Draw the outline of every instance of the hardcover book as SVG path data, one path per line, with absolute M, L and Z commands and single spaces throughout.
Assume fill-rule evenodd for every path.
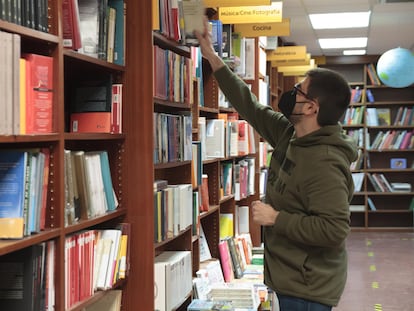
M 26 87 L 27 87 L 26 92 L 27 99 L 26 104 L 26 134 L 52 133 L 53 111 L 53 58 L 48 56 L 33 54 L 24 54 L 23 56 L 26 60 L 26 76 L 27 80 Z

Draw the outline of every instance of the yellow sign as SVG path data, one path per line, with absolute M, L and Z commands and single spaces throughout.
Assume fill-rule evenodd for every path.
M 282 2 L 272 2 L 272 4 L 267 6 L 252 6 L 230 7 L 219 7 L 218 14 L 219 20 L 221 20 L 223 24 L 234 24 L 257 23 L 274 23 L 282 21 Z
M 286 76 L 296 76 L 303 75 L 309 70 L 317 67 L 315 64 L 315 63 L 314 59 L 311 59 L 310 64 L 311 65 L 303 66 L 280 66 L 278 67 L 278 71 L 283 73 L 285 77 Z
M 252 6 L 269 5 L 271 4 L 271 0 L 205 0 L 203 1 L 206 8 L 207 7 L 212 7 L 210 8 L 219 7 L 227 7 L 248 6 Z
M 257 23 L 249 24 L 251 23 L 241 24 L 234 24 L 234 31 L 241 34 L 242 37 L 248 37 L 271 36 L 290 36 L 290 19 L 284 18 L 282 22 L 272 23 Z
M 271 61 L 271 65 L 272 67 L 287 66 L 299 66 L 310 65 L 311 55 L 310 53 L 306 53 L 305 58 L 306 59 L 287 59 L 273 60 Z
M 267 52 L 267 60 L 271 61 L 282 60 L 293 59 L 298 60 L 302 60 L 306 59 L 306 46 L 281 46 L 274 50 Z

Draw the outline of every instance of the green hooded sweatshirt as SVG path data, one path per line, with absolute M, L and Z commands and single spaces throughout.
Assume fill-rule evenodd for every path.
M 255 96 L 251 94 L 246 84 L 225 66 L 214 73 L 222 91 L 232 105 L 274 149 L 270 163 L 266 191 L 266 202 L 280 213 L 274 225 L 264 227 L 265 261 L 265 284 L 278 293 L 305 299 L 332 306 L 337 305 L 345 286 L 347 274 L 347 255 L 344 242 L 350 230 L 350 218 L 349 205 L 354 189 L 350 165 L 357 157 L 356 146 L 353 140 L 344 134 L 340 125 L 324 126 L 320 129 L 297 139 L 292 125 L 282 114 L 260 104 Z

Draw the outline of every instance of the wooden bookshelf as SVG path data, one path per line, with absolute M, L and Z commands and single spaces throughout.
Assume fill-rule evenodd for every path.
M 348 80 L 351 88 L 359 87 L 364 94 L 359 102 L 350 104 L 353 108 L 360 107 L 365 110 L 369 108 L 386 108 L 390 113 L 390 124 L 380 125 L 370 125 L 367 121 L 366 110 L 360 124 L 344 125 L 345 131 L 362 131 L 360 146 L 363 156 L 362 167 L 353 171 L 364 173 L 363 185 L 360 192 L 355 193 L 351 204 L 361 205 L 365 206 L 364 211 L 351 212 L 351 224 L 354 230 L 413 230 L 413 211 L 409 207 L 414 197 L 412 192 L 377 192 L 368 178 L 368 174 L 378 173 L 384 175 L 389 182 L 406 182 L 414 186 L 413 181 L 414 172 L 412 166 L 414 159 L 414 150 L 397 148 L 371 148 L 372 143 L 380 131 L 414 131 L 414 124 L 393 124 L 399 109 L 414 107 L 414 86 L 403 88 L 393 88 L 383 85 L 373 85 L 367 73 L 367 65 L 371 63 L 375 66 L 379 56 L 363 56 L 361 57 L 328 57 L 325 65 L 321 66 L 336 70 L 342 73 Z M 408 164 L 405 168 L 397 169 L 391 168 L 390 164 L 391 158 L 404 158 Z M 366 92 L 371 92 L 375 101 L 369 101 Z M 374 203 L 376 210 L 371 209 L 368 200 Z
M 140 310 L 153 310 L 154 298 L 153 271 L 154 251 L 153 236 L 152 185 L 154 172 L 152 162 L 153 143 L 152 138 L 152 118 L 153 109 L 152 100 L 152 48 L 153 40 L 151 28 L 152 7 L 144 1 L 125 0 L 126 36 L 125 48 L 126 57 L 125 66 L 116 65 L 63 48 L 62 41 L 62 0 L 48 1 L 48 19 L 49 33 L 31 29 L 5 21 L 0 20 L 0 30 L 21 35 L 21 53 L 35 53 L 53 57 L 54 75 L 53 106 L 53 132 L 49 134 L 0 136 L 0 150 L 19 148 L 47 148 L 51 151 L 48 193 L 46 230 L 19 240 L 0 240 L 0 257 L 40 243 L 54 240 L 56 249 L 54 281 L 55 295 L 55 311 L 65 311 L 65 238 L 69 235 L 83 230 L 110 227 L 125 221 L 131 223 L 129 276 L 125 281 L 116 283 L 113 287 L 123 290 L 122 310 L 136 310 L 138 302 Z M 107 150 L 110 158 L 111 172 L 114 188 L 119 200 L 119 207 L 115 212 L 64 227 L 64 149 L 81 150 Z M 111 75 L 114 82 L 123 83 L 124 87 L 123 103 L 123 134 L 81 134 L 69 133 L 67 114 L 68 104 L 66 97 L 74 80 L 99 77 L 103 74 Z M 105 291 L 98 291 L 91 297 L 73 306 L 70 310 L 81 310 L 105 295 Z

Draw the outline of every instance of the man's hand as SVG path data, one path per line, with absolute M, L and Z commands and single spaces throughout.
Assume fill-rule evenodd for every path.
M 252 209 L 252 213 L 254 222 L 260 225 L 265 226 L 273 226 L 279 213 L 270 205 L 264 203 L 260 201 L 253 201 L 251 205 Z
M 204 29 L 202 33 L 195 31 L 194 35 L 195 34 L 199 42 L 202 55 L 208 60 L 210 64 L 213 71 L 217 70 L 225 65 L 221 58 L 216 54 L 214 48 L 212 44 L 211 34 L 209 31 L 208 20 L 206 16 L 204 19 Z

